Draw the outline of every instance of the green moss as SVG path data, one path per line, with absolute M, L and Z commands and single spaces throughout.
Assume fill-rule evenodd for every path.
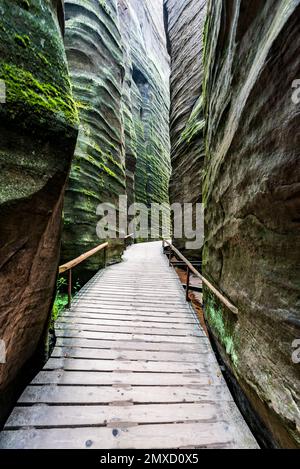
M 38 54 L 37 54 L 40 59 L 43 63 L 45 65 L 50 66 L 50 62 L 48 60 L 45 56 L 45 55 L 39 52 Z
M 17 44 L 22 47 L 25 48 L 29 47 L 30 43 L 30 39 L 28 35 L 20 36 L 22 35 L 16 34 L 14 39 Z
M 103 163 L 99 163 L 101 164 L 99 165 L 104 172 L 109 176 L 118 182 L 122 187 L 126 187 L 125 181 L 123 181 L 118 177 L 116 173 L 115 173 L 107 166 Z
M 234 340 L 234 325 L 229 319 L 225 317 L 226 313 L 221 306 L 222 305 L 217 304 L 211 293 L 205 288 L 204 290 L 205 304 L 205 313 L 210 326 L 224 347 L 228 356 L 230 356 L 232 363 L 236 367 L 238 363 L 238 355 L 236 350 L 236 346 Z
M 108 152 L 106 155 L 106 159 L 111 163 L 117 168 L 121 171 L 122 174 L 126 173 L 124 168 L 120 163 L 115 160 L 111 152 Z
M 77 109 L 72 97 L 63 93 L 50 83 L 41 83 L 29 72 L 16 66 L 0 62 L 0 78 L 4 80 L 6 84 L 7 96 L 7 105 L 13 104 L 21 107 L 25 105 L 29 106 L 31 112 L 39 115 L 44 116 L 45 111 L 52 114 L 57 113 L 63 114 L 67 122 L 73 125 L 78 123 L 78 114 Z
M 185 142 L 189 143 L 193 140 L 195 136 L 199 136 L 200 132 L 204 130 L 205 122 L 202 115 L 203 109 L 203 100 L 201 96 L 191 114 L 184 131 L 182 133 L 180 138 L 181 142 Z

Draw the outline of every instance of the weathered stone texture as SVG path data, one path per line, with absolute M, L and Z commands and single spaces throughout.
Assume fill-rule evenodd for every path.
M 9 386 L 18 379 L 22 367 L 33 355 L 44 334 L 52 304 L 58 263 L 62 206 L 65 184 L 75 146 L 77 131 L 77 112 L 72 98 L 60 25 L 63 21 L 61 1 L 39 0 L 0 0 L 0 78 L 6 84 L 6 104 L 0 104 L 0 166 L 0 211 L 1 215 L 0 236 L 0 337 L 6 344 L 6 364 L 0 364 L 0 420 L 9 408 L 7 399 L 15 396 L 6 394 Z
M 145 1 L 125 0 L 100 1 L 96 0 L 67 0 L 66 5 L 66 47 L 75 95 L 80 107 L 80 132 L 66 197 L 64 215 L 63 261 L 69 260 L 101 243 L 95 231 L 99 218 L 96 213 L 97 206 L 104 201 L 118 205 L 118 196 L 127 194 L 129 205 L 136 201 L 147 203 L 168 201 L 168 187 L 170 168 L 170 154 L 168 128 L 169 97 L 168 92 L 168 57 L 165 43 L 161 0 L 154 2 L 161 7 L 160 13 Z M 81 266 L 82 274 L 95 272 L 103 263 L 103 254 L 99 253 Z M 123 241 L 110 242 L 116 249 L 109 249 L 110 261 L 118 261 L 123 251 Z
M 206 236 L 204 255 L 204 273 L 240 309 L 237 318 L 225 309 L 206 291 L 204 296 L 206 317 L 224 358 L 280 446 L 287 447 L 300 446 L 299 365 L 292 363 L 293 341 L 299 337 L 300 313 L 300 159 L 299 155 L 300 141 L 300 107 L 292 101 L 292 82 L 300 76 L 300 1 L 267 0 L 251 2 L 244 0 L 238 2 L 210 0 L 206 33 L 205 72 L 206 148 L 206 170 L 204 189 Z
M 169 52 L 171 57 L 171 79 L 170 83 L 171 95 L 171 104 L 170 125 L 172 174 L 170 184 L 170 203 L 190 203 L 194 204 L 202 202 L 202 179 L 204 156 L 203 134 L 204 124 L 202 91 L 203 69 L 203 33 L 206 14 L 206 0 L 165 0 L 165 20 L 167 32 Z M 190 258 L 199 257 L 199 249 L 193 251 L 186 250 L 186 239 L 174 239 L 174 244 Z
M 66 18 L 66 34 L 65 41 L 74 94 L 80 108 L 80 131 L 65 199 L 63 245 L 62 256 L 64 261 L 70 260 L 102 243 L 96 232 L 97 223 L 101 219 L 97 215 L 97 207 L 100 203 L 107 202 L 118 205 L 118 197 L 125 193 L 126 187 L 122 108 L 122 91 L 124 72 L 122 45 L 118 22 L 117 0 L 69 0 L 65 2 Z M 103 253 L 99 252 L 76 270 L 91 273 L 99 269 L 103 262 Z M 118 260 L 123 251 L 123 242 L 115 241 L 113 249 L 109 249 L 109 256 L 114 260 Z
M 134 148 L 137 156 L 135 178 L 135 201 L 144 203 L 149 206 L 153 202 L 169 202 L 168 190 L 170 171 L 169 111 L 169 58 L 167 53 L 166 40 L 164 32 L 163 13 L 163 0 L 154 0 L 150 3 L 145 0 L 119 0 L 120 22 L 124 46 L 129 59 L 127 63 L 127 69 L 132 115 L 133 131 L 135 135 Z

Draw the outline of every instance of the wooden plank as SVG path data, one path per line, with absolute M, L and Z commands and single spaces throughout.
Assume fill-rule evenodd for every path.
M 126 263 L 113 266 L 95 276 L 77 296 L 72 306 L 57 323 L 57 343 L 50 360 L 23 393 L 0 438 L 0 448 L 47 448 L 119 448 L 136 447 L 141 448 L 212 447 L 252 447 L 255 442 L 233 401 L 212 351 L 208 339 L 204 334 L 192 309 L 184 300 L 184 292 L 174 271 L 170 268 L 157 243 L 134 246 L 130 251 Z M 142 257 L 145 248 L 147 255 Z
M 177 323 L 179 322 L 172 322 L 170 319 L 161 321 L 156 318 L 150 318 L 151 320 L 146 319 L 142 322 L 138 316 L 134 316 L 133 318 L 127 318 L 127 319 L 120 317 L 116 319 L 113 317 L 101 316 L 89 317 L 89 315 L 84 316 L 80 315 L 68 315 L 64 314 L 56 323 L 63 323 L 70 324 L 74 323 L 81 324 L 90 324 L 105 325 L 114 326 L 116 330 L 120 326 L 130 326 L 135 325 L 135 327 L 140 328 L 148 327 L 151 328 L 160 328 L 158 329 L 168 328 L 169 331 L 175 329 L 184 331 L 186 326 L 198 327 L 198 323 L 192 320 L 189 322 Z
M 115 302 L 113 298 L 102 301 L 93 300 L 86 297 L 82 298 L 84 299 L 76 300 L 76 298 L 73 302 L 74 307 L 83 306 L 95 306 L 100 309 L 112 309 L 116 308 L 130 311 L 133 310 L 159 312 L 173 312 L 175 308 L 176 313 L 187 313 L 190 311 L 188 305 L 182 304 L 162 304 L 161 302 L 156 304 L 151 303 L 141 303 L 134 300 L 130 301 L 124 301 L 124 305 L 122 302 Z
M 154 309 L 141 311 L 137 309 L 136 310 L 132 309 L 130 310 L 126 309 L 112 308 L 102 308 L 94 304 L 90 306 L 78 306 L 80 307 L 73 306 L 72 309 L 65 312 L 64 315 L 68 316 L 73 314 L 75 315 L 79 313 L 87 313 L 101 315 L 107 315 L 111 316 L 115 314 L 123 317 L 130 316 L 137 316 L 143 318 L 163 318 L 172 320 L 173 318 L 177 322 L 185 319 L 186 321 L 195 320 L 194 315 L 189 311 L 181 313 L 174 313 L 171 311 L 152 311 Z
M 57 428 L 62 427 L 89 426 L 120 425 L 123 423 L 145 423 L 149 424 L 158 423 L 176 423 L 194 421 L 215 421 L 219 418 L 220 420 L 219 408 L 215 403 L 208 402 L 206 403 L 159 404 L 137 405 L 131 405 L 129 402 L 127 405 L 105 406 L 99 406 L 95 405 L 89 406 L 60 406 L 38 405 L 31 407 L 16 407 L 7 422 L 6 426 L 6 430 L 14 428 L 27 427 L 53 427 Z
M 99 340 L 74 338 L 62 337 L 58 337 L 57 341 L 57 345 L 64 346 L 76 346 L 86 348 L 111 349 L 112 350 L 133 350 L 140 351 L 144 350 L 153 351 L 163 351 L 184 353 L 188 352 L 197 353 L 200 349 L 199 344 L 190 344 L 158 343 L 146 342 L 119 340 L 112 341 L 106 340 Z M 207 341 L 207 337 L 199 338 L 200 339 Z
M 109 297 L 99 297 L 94 295 L 90 295 L 87 293 L 82 299 L 77 302 L 83 302 L 87 304 L 94 301 L 102 305 L 115 306 L 121 305 L 124 306 L 128 305 L 133 306 L 137 308 L 141 307 L 154 308 L 162 308 L 163 310 L 167 308 L 175 308 L 180 310 L 187 311 L 188 307 L 183 300 L 171 300 L 167 301 L 164 300 L 163 305 L 161 300 L 155 300 L 144 298 L 140 295 L 136 298 L 120 297 L 121 298 Z
M 119 333 L 97 332 L 92 332 L 73 329 L 75 330 L 63 330 L 57 329 L 56 332 L 57 337 L 74 337 L 90 339 L 111 340 L 125 340 L 123 341 L 129 340 L 136 341 L 165 343 L 188 344 L 198 344 L 198 337 L 190 336 L 180 337 L 182 336 L 160 335 L 153 335 L 139 334 L 137 333 L 133 334 Z
M 150 289 L 146 291 L 137 291 L 135 288 L 135 291 L 130 293 L 122 289 L 118 292 L 110 292 L 108 289 L 103 292 L 95 291 L 88 290 L 83 296 L 83 298 L 89 297 L 93 297 L 102 300 L 112 299 L 117 300 L 123 300 L 124 298 L 132 300 L 143 300 L 143 301 L 160 303 L 161 299 L 165 299 L 167 304 L 169 302 L 173 303 L 175 299 L 179 304 L 184 304 L 183 299 L 178 294 L 178 289 L 176 289 L 171 293 L 164 291 L 158 292 L 154 289 Z M 80 298 L 80 295 L 77 297 Z
M 70 321 L 66 321 L 62 322 L 58 321 L 55 325 L 55 330 L 77 330 L 97 332 L 103 332 L 114 333 L 114 330 L 116 330 L 120 333 L 135 334 L 158 335 L 168 335 L 173 336 L 184 337 L 188 335 L 197 336 L 203 335 L 199 328 L 190 326 L 185 329 L 160 328 L 148 327 L 125 326 L 118 325 L 117 327 L 114 325 L 105 325 L 97 323 L 88 324 L 80 322 Z
M 162 386 L 206 385 L 210 385 L 221 380 L 221 377 L 214 376 L 207 373 L 188 373 L 184 374 L 176 373 L 158 373 L 110 372 L 88 372 L 66 371 L 42 371 L 33 379 L 32 384 L 49 384 L 72 385 L 81 385 L 85 386 L 92 385 L 125 385 Z
M 140 360 L 127 361 L 114 359 L 115 360 L 101 360 L 85 359 L 63 358 L 50 358 L 43 369 L 46 370 L 56 370 L 63 369 L 69 371 L 118 371 L 141 372 L 190 373 L 197 373 L 197 372 L 210 374 L 213 370 L 217 374 L 218 368 L 213 366 L 211 362 L 208 368 L 208 363 L 202 364 L 204 363 L 171 362 L 157 361 L 148 362 Z
M 139 285 L 125 286 L 123 283 L 117 287 L 113 287 L 108 284 L 102 287 L 98 286 L 93 287 L 89 287 L 86 291 L 90 293 L 95 293 L 100 295 L 104 293 L 108 293 L 113 296 L 113 295 L 122 293 L 130 295 L 144 294 L 153 296 L 153 292 L 155 291 L 155 295 L 160 296 L 166 294 L 170 296 L 170 293 L 177 295 L 179 291 L 179 287 L 169 287 L 166 292 L 166 288 L 156 286 L 154 291 L 153 287 L 149 287 L 138 284 Z M 78 294 L 79 295 L 86 293 L 81 290 Z
M 65 386 L 49 385 L 45 386 L 37 385 L 30 385 L 25 390 L 19 399 L 18 403 L 24 405 L 37 403 L 44 404 L 90 404 L 129 403 L 173 403 L 188 402 L 192 403 L 199 402 L 217 402 L 221 401 L 232 402 L 232 397 L 228 390 L 225 386 L 210 385 L 176 386 L 117 386 Z
M 199 349 L 197 353 L 187 353 L 167 352 L 163 351 L 161 352 L 129 350 L 95 349 L 91 348 L 69 347 L 62 347 L 56 346 L 52 354 L 52 358 L 73 358 L 90 359 L 113 360 L 113 359 L 120 360 L 134 360 L 157 361 L 180 362 L 198 363 L 203 360 L 208 363 L 214 363 L 216 360 L 212 354 L 207 344 L 199 344 Z
M 235 445 L 232 441 L 232 436 L 227 425 L 223 422 L 199 422 L 197 423 L 169 424 L 141 425 L 133 427 L 124 425 L 120 425 L 120 429 L 116 423 L 116 428 L 100 427 L 56 429 L 43 429 L 8 431 L 3 431 L 1 439 L 1 449 L 7 449 L 11 448 L 18 449 L 83 449 L 87 448 L 98 449 L 126 449 L 133 448 L 149 449 L 170 448 L 174 449 L 188 447 L 206 447 L 210 445 L 221 447 L 227 444 Z

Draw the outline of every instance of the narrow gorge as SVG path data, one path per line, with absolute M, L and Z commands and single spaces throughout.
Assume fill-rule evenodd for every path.
M 58 368 L 47 368 L 61 374 L 71 352 L 79 363 L 86 359 L 98 386 L 103 372 L 92 364 L 98 354 L 104 354 L 104 370 L 123 373 L 125 381 L 113 382 L 111 394 L 120 382 L 127 394 L 131 389 L 140 397 L 124 399 L 134 410 L 146 402 L 184 406 L 176 418 L 156 410 L 154 422 L 145 410 L 143 417 L 152 444 L 152 425 L 166 422 L 182 429 L 182 442 L 191 437 L 190 447 L 210 447 L 210 442 L 201 444 L 213 431 L 196 430 L 197 418 L 184 409 L 198 401 L 180 400 L 170 390 L 180 375 L 189 393 L 200 386 L 189 381 L 190 365 L 180 347 L 186 345 L 180 331 L 198 314 L 201 324 L 187 334 L 187 352 L 203 353 L 205 343 L 214 353 L 222 382 L 239 410 L 225 413 L 246 437 L 240 445 L 254 447 L 254 438 L 262 448 L 300 448 L 300 130 L 300 0 L 44 0 L 0 0 L 0 213 L 0 425 L 4 426 L 18 400 L 27 386 L 38 389 L 39 373 L 53 352 L 62 353 L 49 360 L 63 359 Z M 25 424 L 7 425 L 0 448 L 18 446 L 19 436 L 9 439 L 15 429 L 27 438 Z M 197 233 L 200 206 L 203 211 L 204 237 L 202 245 L 193 249 L 189 233 Z M 202 307 L 195 312 L 176 291 L 183 282 L 187 301 L 192 289 Z M 116 206 L 116 218 L 107 218 L 106 236 L 98 235 L 100 218 Z M 75 321 L 78 315 L 82 320 L 64 335 L 54 321 Z M 39 445 L 39 431 L 46 431 L 46 425 L 27 425 Z M 20 408 L 36 403 L 55 407 L 60 401 L 39 401 L 21 401 Z M 141 397 L 153 371 L 161 373 L 157 382 Z M 210 370 L 199 364 L 200 380 L 216 370 L 212 361 Z M 162 241 L 168 259 L 158 253 L 155 242 Z M 223 412 L 218 403 L 220 414 L 204 417 L 214 425 Z M 217 402 L 225 388 L 216 386 L 213 395 Z M 161 393 L 165 400 L 159 401 L 161 382 L 171 383 Z M 123 447 L 144 447 L 137 436 L 133 443 Z M 66 383 L 53 380 L 51 393 Z M 166 375 L 158 368 L 170 361 Z M 233 437 L 224 447 L 238 447 Z M 137 235 L 144 222 L 147 233 Z M 98 338 L 99 329 L 110 338 Z M 115 285 L 100 284 L 106 278 Z M 215 387 L 215 374 L 208 384 Z M 88 306 L 79 306 L 86 296 Z M 127 383 L 126 371 L 134 382 Z M 79 338 L 83 348 L 73 343 Z M 95 322 L 100 313 L 101 327 Z M 137 381 L 142 374 L 146 383 Z M 75 376 L 75 368 L 66 374 Z M 138 212 L 138 222 L 131 223 Z

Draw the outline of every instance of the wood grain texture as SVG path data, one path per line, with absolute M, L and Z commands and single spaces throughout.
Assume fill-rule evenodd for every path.
M 0 437 L 0 448 L 143 448 L 172 448 L 191 447 L 248 448 L 256 447 L 256 443 L 232 399 L 209 343 L 190 305 L 184 301 L 184 291 L 176 274 L 163 255 L 160 242 L 132 246 L 127 252 L 123 263 L 100 272 L 84 287 L 76 298 L 70 310 L 65 312 L 57 324 L 58 341 L 52 355 L 43 369 L 23 392 Z M 132 316 L 125 312 L 116 314 L 108 302 L 106 311 L 101 296 L 97 299 L 97 290 L 120 286 L 121 292 L 122 279 L 130 276 L 132 288 L 123 291 L 123 300 L 132 306 Z M 165 278 L 172 287 L 174 309 L 165 308 L 164 291 L 156 291 L 152 271 Z M 139 295 L 135 289 L 135 285 L 147 292 L 147 304 L 141 317 Z M 96 296 L 92 303 L 87 299 L 91 288 Z M 159 316 L 155 318 L 153 309 L 160 308 Z M 181 305 L 182 315 L 178 315 L 177 305 Z M 152 295 L 155 301 L 151 304 Z

